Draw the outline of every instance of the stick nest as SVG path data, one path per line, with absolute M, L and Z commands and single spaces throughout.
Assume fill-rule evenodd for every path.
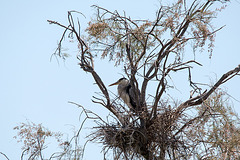
M 167 148 L 177 148 L 181 142 L 172 134 L 174 129 L 174 117 L 172 112 L 164 112 L 153 119 L 149 120 L 143 127 L 139 125 L 139 121 L 131 121 L 133 122 L 128 121 L 128 125 L 112 124 L 111 125 L 105 124 L 100 125 L 94 129 L 98 129 L 93 133 L 91 135 L 93 140 L 98 141 L 104 144 L 104 149 L 114 149 L 123 153 L 137 153 L 141 155 L 149 154 L 149 151 L 157 155 L 160 153 L 159 150 L 163 145 Z

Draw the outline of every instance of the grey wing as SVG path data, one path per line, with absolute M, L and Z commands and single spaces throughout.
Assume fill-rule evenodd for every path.
M 131 104 L 134 109 L 136 109 L 136 95 L 134 90 L 132 86 L 130 84 L 127 86 L 127 90 L 126 90 L 129 95 L 130 101 Z

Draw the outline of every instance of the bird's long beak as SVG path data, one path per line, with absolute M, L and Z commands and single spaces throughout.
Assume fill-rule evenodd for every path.
M 109 86 L 118 85 L 120 83 L 118 81 L 114 83 L 109 85 Z

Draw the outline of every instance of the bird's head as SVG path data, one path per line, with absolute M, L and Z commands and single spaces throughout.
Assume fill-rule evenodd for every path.
M 121 78 L 116 82 L 115 83 L 108 85 L 111 86 L 116 85 L 123 84 L 127 85 L 128 84 L 128 80 L 125 78 Z

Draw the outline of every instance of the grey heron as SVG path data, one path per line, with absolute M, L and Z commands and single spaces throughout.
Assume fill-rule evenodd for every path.
M 136 105 L 135 96 L 136 98 L 134 91 L 134 90 L 130 83 L 128 79 L 124 78 L 120 78 L 117 82 L 114 83 L 109 85 L 109 86 L 118 85 L 118 94 L 122 100 L 123 100 L 125 104 L 126 103 L 129 108 L 134 110 L 136 109 Z

